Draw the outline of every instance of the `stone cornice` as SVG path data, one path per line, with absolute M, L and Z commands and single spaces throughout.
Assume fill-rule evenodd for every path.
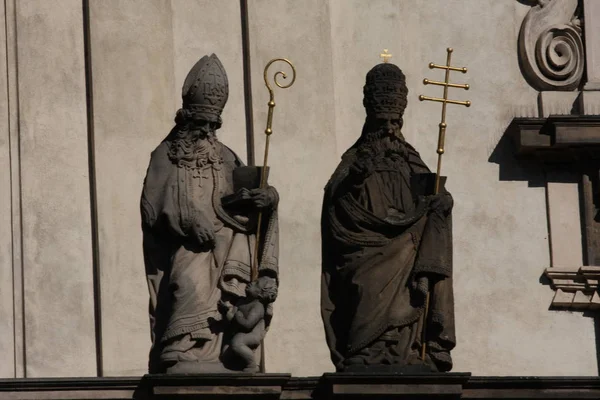
M 273 374 L 185 375 L 179 376 L 157 375 L 147 375 L 143 377 L 10 379 L 0 379 L 0 398 L 19 399 L 122 399 L 196 398 L 247 399 L 298 399 L 313 400 L 341 398 L 396 399 L 414 398 L 475 399 L 517 398 L 522 399 L 555 399 L 560 398 L 579 399 L 600 398 L 600 377 L 547 377 L 523 376 L 501 377 L 472 376 L 468 373 L 449 373 L 414 375 L 390 374 L 328 374 L 318 377 L 292 377 L 288 374 Z
M 600 267 L 596 266 L 583 266 L 578 269 L 556 268 L 558 267 L 547 268 L 544 273 L 549 279 L 552 287 L 556 292 L 552 302 L 552 307 L 558 309 L 581 310 L 596 310 L 600 309 L 600 297 L 598 291 L 598 286 L 600 279 Z
M 600 116 L 553 115 L 547 118 L 514 118 L 509 128 L 508 133 L 512 138 L 516 146 L 516 156 L 538 159 L 543 162 L 551 163 L 580 162 L 595 162 L 600 161 Z

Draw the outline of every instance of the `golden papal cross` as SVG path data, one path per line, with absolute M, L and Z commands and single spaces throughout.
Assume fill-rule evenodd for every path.
M 384 63 L 387 63 L 392 56 L 393 55 L 388 53 L 388 49 L 384 49 L 383 51 L 384 52 L 380 54 L 380 56 L 383 60 Z

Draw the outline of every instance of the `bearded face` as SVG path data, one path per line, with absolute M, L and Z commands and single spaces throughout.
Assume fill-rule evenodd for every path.
M 216 122 L 212 122 L 203 120 L 193 120 L 188 123 L 188 130 L 192 140 L 204 139 L 208 139 L 210 137 L 215 137 L 217 126 Z
M 397 165 L 404 163 L 408 156 L 408 149 L 404 138 L 401 132 L 402 121 L 399 117 L 394 118 L 382 117 L 378 116 L 377 118 L 372 117 L 368 117 L 365 123 L 361 137 L 355 146 L 356 150 L 356 160 L 351 168 L 357 180 L 360 181 L 377 169 L 397 169 Z
M 401 132 L 401 128 L 403 123 L 402 118 L 397 114 L 382 114 L 375 116 L 369 116 L 366 121 L 363 130 L 361 138 L 358 145 L 359 153 L 368 152 L 370 157 L 377 157 L 388 156 L 394 153 L 406 156 L 406 150 L 405 139 Z
M 217 140 L 216 135 L 217 123 L 203 120 L 191 120 L 178 126 L 174 136 L 169 144 L 169 158 L 179 166 L 184 166 L 194 168 L 202 168 L 210 164 L 217 164 L 222 161 L 216 147 Z
M 396 137 L 404 140 L 401 130 L 403 122 L 401 117 L 396 114 L 380 114 L 375 116 L 369 116 L 365 123 L 365 127 L 363 131 L 363 135 L 367 141 L 380 139 L 385 137 L 389 137 L 391 138 Z

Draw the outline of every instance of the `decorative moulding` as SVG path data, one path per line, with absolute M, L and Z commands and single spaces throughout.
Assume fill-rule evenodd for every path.
M 551 280 L 551 285 L 556 292 L 552 302 L 552 307 L 555 308 L 575 310 L 596 310 L 600 309 L 600 296 L 598 292 L 598 287 L 600 279 L 600 267 L 596 266 L 583 266 L 578 269 L 571 270 L 564 268 L 547 268 L 543 274 Z
M 580 213 L 584 229 L 582 235 L 584 249 L 583 260 L 585 266 L 568 268 L 556 266 L 545 270 L 545 276 L 550 279 L 552 288 L 556 291 L 551 306 L 556 309 L 579 310 L 600 310 L 600 297 L 598 291 L 598 283 L 600 279 L 600 201 L 598 196 L 600 188 L 600 116 L 551 115 L 547 118 L 514 118 L 506 133 L 512 138 L 516 148 L 516 156 L 538 161 L 545 164 L 553 164 L 553 168 L 575 171 L 581 173 L 580 196 Z
M 580 13 L 578 6 L 578 0 L 537 0 L 524 19 L 521 28 L 518 42 L 520 63 L 523 74 L 531 86 L 540 91 L 553 90 L 560 90 L 567 91 L 576 89 L 580 84 L 583 74 L 585 62 Z
M 516 146 L 516 154 L 520 157 L 529 157 L 545 162 L 581 162 L 600 161 L 600 116 L 565 116 L 551 116 L 547 118 L 514 118 L 507 132 L 512 138 Z

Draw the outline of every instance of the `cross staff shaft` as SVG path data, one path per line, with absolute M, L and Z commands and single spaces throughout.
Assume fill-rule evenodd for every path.
M 420 101 L 433 101 L 442 103 L 441 121 L 439 124 L 439 133 L 437 150 L 438 158 L 435 182 L 435 194 L 439 194 L 440 188 L 441 166 L 442 156 L 444 152 L 445 135 L 447 126 L 446 121 L 446 108 L 448 104 L 464 105 L 468 108 L 471 104 L 470 100 L 462 101 L 448 99 L 448 90 L 450 87 L 468 90 L 469 84 L 455 84 L 449 82 L 450 72 L 454 71 L 466 73 L 468 68 L 462 67 L 455 67 L 451 66 L 451 60 L 452 48 L 447 48 L 447 58 L 446 65 L 439 65 L 432 63 L 428 64 L 430 69 L 441 69 L 445 70 L 445 78 L 443 82 L 433 81 L 424 78 L 423 83 L 426 85 L 430 84 L 439 86 L 443 86 L 443 98 L 431 97 L 422 95 L 418 96 Z M 430 292 L 428 290 L 425 301 L 425 311 L 422 316 L 421 324 L 422 332 L 421 357 L 423 361 L 425 360 L 427 343 L 427 335 L 426 330 L 430 299 Z

